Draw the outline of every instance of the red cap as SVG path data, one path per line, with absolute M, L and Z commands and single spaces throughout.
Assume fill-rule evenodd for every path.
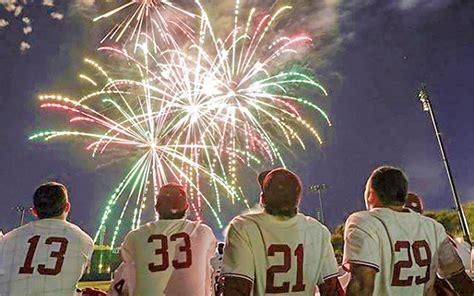
M 157 194 L 156 208 L 159 212 L 164 213 L 168 213 L 172 214 L 179 213 L 183 212 L 187 210 L 189 206 L 187 200 L 186 192 L 183 186 L 176 183 L 168 183 L 160 188 L 158 195 Z
M 272 171 L 270 170 L 266 170 L 268 171 L 261 172 L 258 176 L 258 182 L 261 188 L 263 189 L 263 184 L 265 177 Z
M 266 204 L 274 208 L 288 208 L 297 207 L 301 199 L 302 185 L 299 177 L 294 173 L 283 168 L 277 168 L 268 173 L 265 177 L 262 188 L 264 194 L 266 198 Z
M 422 197 L 418 195 L 415 193 L 408 193 L 405 203 L 405 207 L 410 209 L 421 214 L 424 212 L 424 206 Z

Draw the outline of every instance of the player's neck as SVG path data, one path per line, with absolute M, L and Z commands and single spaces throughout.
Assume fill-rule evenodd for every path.
M 38 220 L 44 220 L 48 219 L 49 220 L 53 220 L 66 221 L 66 216 L 65 214 L 61 214 L 63 215 L 52 217 L 40 219 Z
M 397 212 L 406 212 L 406 210 L 403 205 L 399 206 L 395 205 L 381 205 L 379 206 L 375 206 L 371 209 L 385 208 L 390 209 Z

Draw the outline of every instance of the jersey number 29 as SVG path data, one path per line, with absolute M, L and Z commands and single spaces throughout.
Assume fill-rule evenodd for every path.
M 411 251 L 412 249 L 415 263 L 421 268 L 426 267 L 426 271 L 424 276 L 419 275 L 415 277 L 415 284 L 418 285 L 423 284 L 429 281 L 430 277 L 431 253 L 430 248 L 428 244 L 425 240 L 416 241 L 412 244 L 407 241 L 397 241 L 395 244 L 395 252 L 400 252 L 405 249 L 407 253 L 407 260 L 401 260 L 394 264 L 392 282 L 392 286 L 411 286 L 413 283 L 414 276 L 409 276 L 405 279 L 400 279 L 401 270 L 405 268 L 412 268 L 413 262 Z M 423 248 L 426 255 L 425 259 L 422 258 L 421 251 Z

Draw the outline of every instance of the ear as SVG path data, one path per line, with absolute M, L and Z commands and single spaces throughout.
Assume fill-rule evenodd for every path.
M 260 194 L 260 204 L 263 208 L 264 205 L 266 205 L 266 198 L 263 192 Z
M 33 207 L 31 211 L 32 215 L 36 218 L 38 218 L 38 213 L 35 207 Z
M 369 200 L 370 204 L 374 207 L 379 207 L 383 205 L 383 203 L 381 202 L 379 197 L 377 193 L 371 187 L 369 190 Z
M 68 202 L 66 202 L 64 210 L 65 213 L 69 213 L 71 208 L 71 204 Z

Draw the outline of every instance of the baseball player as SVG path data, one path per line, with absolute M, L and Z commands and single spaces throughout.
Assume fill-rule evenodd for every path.
M 120 281 L 118 277 L 112 289 L 125 285 L 129 295 L 171 295 L 206 296 L 212 294 L 210 258 L 214 255 L 217 241 L 211 229 L 204 224 L 185 219 L 186 212 L 189 206 L 184 188 L 178 184 L 170 183 L 160 188 L 157 198 L 156 209 L 159 215 L 159 220 L 142 226 L 132 231 L 126 236 L 122 246 L 121 254 L 126 268 L 130 266 L 134 269 L 133 276 L 135 284 L 127 283 L 127 279 L 120 285 L 116 285 Z
M 290 295 L 315 295 L 317 285 L 322 295 L 337 295 L 337 278 L 338 272 L 337 265 L 330 239 L 330 232 L 315 219 L 298 213 L 298 209 L 302 194 L 302 185 L 299 177 L 285 169 L 279 168 L 273 170 L 266 175 L 263 181 L 261 201 L 264 212 L 238 216 L 229 225 L 224 252 L 222 276 L 224 295 L 265 295 L 269 294 Z
M 40 219 L 9 232 L 1 239 L 2 245 L 1 255 L 3 259 L 3 275 L 0 275 L 0 295 L 56 295 L 66 295 L 71 296 L 75 295 L 76 285 L 85 270 L 93 252 L 93 240 L 77 226 L 66 221 L 71 206 L 68 200 L 67 188 L 61 184 L 52 182 L 41 185 L 35 192 L 33 198 L 33 214 Z
M 213 296 L 214 295 L 220 295 L 220 287 L 219 282 L 222 269 L 223 259 L 223 255 L 224 243 L 220 242 L 221 243 L 218 243 L 216 252 L 215 256 L 210 259 L 210 263 L 212 268 L 212 285 L 214 292 Z
M 437 273 L 443 278 L 447 279 L 461 295 L 471 295 L 474 291 L 472 282 L 465 272 L 461 260 L 452 246 L 442 225 L 431 219 L 404 207 L 406 201 L 408 182 L 404 173 L 399 169 L 387 166 L 383 166 L 375 170 L 370 176 L 366 185 L 365 196 L 367 211 L 353 213 L 346 222 L 343 267 L 352 273 L 346 294 L 360 296 L 369 295 L 434 295 L 434 285 Z

